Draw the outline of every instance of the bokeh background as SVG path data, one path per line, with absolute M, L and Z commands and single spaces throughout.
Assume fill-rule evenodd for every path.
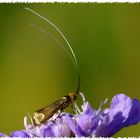
M 70 92 L 75 91 L 77 84 L 77 76 L 72 62 L 66 53 L 58 44 L 55 40 L 60 42 L 68 49 L 66 44 L 57 32 L 45 22 L 25 9 L 25 7 L 31 8 L 50 20 L 58 26 L 68 39 L 77 57 L 81 76 L 81 90 L 93 107 L 97 109 L 102 101 L 106 98 L 110 101 L 113 96 L 118 93 L 125 93 L 131 97 L 140 99 L 140 3 L 132 4 L 125 3 L 121 4 L 117 3 L 107 4 L 88 3 L 84 4 L 80 3 L 76 4 L 70 3 L 60 3 L 24 4 L 18 3 L 16 4 L 0 4 L 0 132 L 10 133 L 10 131 L 23 129 L 23 117 L 28 114 L 25 112 L 28 111 L 31 115 L 35 110 L 47 105 L 60 98 Z M 117 133 L 114 137 L 135 136 L 140 136 L 140 124 L 126 128 Z M 80 107 L 81 99 L 79 96 L 78 104 Z

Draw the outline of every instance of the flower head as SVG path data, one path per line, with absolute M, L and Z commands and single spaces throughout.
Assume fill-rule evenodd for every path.
M 87 137 L 91 135 L 96 128 L 98 124 L 99 119 L 98 118 L 96 114 L 96 111 L 92 109 L 91 104 L 90 106 L 89 102 L 85 101 L 85 96 L 84 98 L 83 94 L 81 94 L 83 98 L 83 102 L 84 102 L 82 106 L 82 112 L 79 113 L 81 114 L 76 114 L 72 117 L 70 117 L 67 113 L 66 117 L 69 125 L 72 130 L 75 134 L 75 136 L 80 137 Z
M 27 124 L 27 117 L 24 118 L 24 122 L 25 128 L 24 130 L 16 131 L 12 132 L 10 136 L 11 137 L 23 137 L 21 138 L 30 137 L 110 137 L 112 136 L 120 130 L 125 127 L 136 124 L 140 121 L 140 102 L 136 99 L 132 99 L 126 95 L 124 94 L 118 94 L 113 97 L 109 108 L 102 110 L 102 106 L 108 101 L 106 100 L 101 104 L 98 110 L 93 109 L 90 104 L 85 98 L 83 94 L 81 94 L 81 95 L 83 99 L 83 103 L 81 107 L 81 112 L 80 109 L 76 106 L 75 106 L 77 114 L 71 114 L 63 112 L 60 114 L 54 114 L 53 117 L 44 124 L 38 126 L 34 126 L 34 124 Z M 2 137 L 9 137 L 3 133 L 0 133 L 1 138 Z
M 33 125 L 29 124 L 28 126 L 27 121 L 27 117 L 24 118 L 24 123 L 26 132 L 31 136 L 29 137 L 69 137 L 73 136 L 73 133 L 70 128 L 67 122 L 66 123 L 66 119 L 65 117 L 66 113 L 62 113 L 58 118 L 58 114 L 53 114 L 55 115 L 52 117 L 56 118 L 57 116 L 57 119 L 52 121 L 53 120 L 50 120 L 46 123 L 48 124 L 43 124 L 39 126 L 35 126 L 32 124 Z
M 97 137 L 101 136 L 102 137 L 108 137 L 112 136 L 116 133 L 121 129 L 128 126 L 133 125 L 139 122 L 140 120 L 140 104 L 138 100 L 136 99 L 132 99 L 124 94 L 117 94 L 117 95 L 113 97 L 112 102 L 111 100 L 110 108 L 106 109 L 100 113 L 103 115 L 100 115 L 100 123 L 99 123 L 97 128 L 95 132 L 95 136 Z

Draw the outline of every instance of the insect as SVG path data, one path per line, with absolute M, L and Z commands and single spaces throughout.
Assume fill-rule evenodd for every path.
M 24 8 L 27 10 L 39 17 L 45 21 L 53 27 L 62 37 L 68 46 L 69 49 L 71 53 L 71 55 L 65 50 L 68 54 L 72 60 L 73 63 L 76 69 L 78 81 L 77 87 L 75 92 L 71 93 L 70 93 L 67 95 L 58 100 L 51 104 L 45 107 L 38 110 L 34 113 L 32 117 L 34 125 L 40 125 L 47 122 L 54 114 L 60 111 L 60 113 L 64 110 L 71 104 L 73 104 L 76 99 L 80 89 L 80 76 L 79 69 L 76 57 L 70 44 L 64 35 L 57 26 L 48 19 L 40 15 L 40 14 L 29 8 Z

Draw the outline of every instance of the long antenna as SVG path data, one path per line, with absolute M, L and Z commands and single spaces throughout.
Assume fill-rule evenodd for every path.
M 72 48 L 70 44 L 64 35 L 56 25 L 48 19 L 44 17 L 38 13 L 33 10 L 29 8 L 24 8 L 27 10 L 36 15 L 47 22 L 49 24 L 60 34 L 68 46 L 72 55 L 75 62 L 75 65 L 77 73 L 78 79 L 78 83 L 76 91 L 76 93 L 77 95 L 80 89 L 80 74 L 78 65 L 76 57 Z
M 43 33 L 48 36 L 57 43 L 60 47 L 64 49 L 64 50 L 68 55 L 72 61 L 75 66 L 75 62 L 73 58 L 73 57 L 69 51 L 68 53 L 68 51 L 65 47 L 54 35 L 42 28 L 32 23 L 28 24 L 33 27 Z

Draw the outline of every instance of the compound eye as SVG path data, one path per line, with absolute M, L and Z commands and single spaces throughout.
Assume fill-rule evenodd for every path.
M 74 99 L 75 101 L 77 97 L 76 96 L 75 94 L 73 98 L 74 98 Z
M 69 96 L 73 102 L 73 100 L 76 100 L 76 94 L 74 93 L 70 93 Z

